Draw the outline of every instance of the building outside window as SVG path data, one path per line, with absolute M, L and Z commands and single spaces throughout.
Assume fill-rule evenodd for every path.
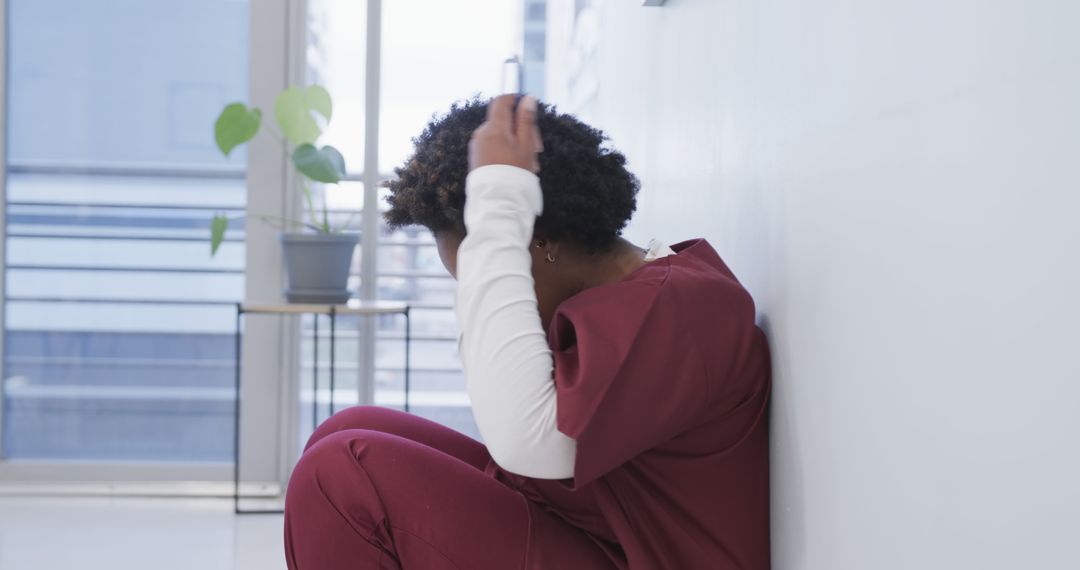
M 3 367 L 0 457 L 6 460 L 148 461 L 225 464 L 232 461 L 234 304 L 244 299 L 245 225 L 246 200 L 244 147 L 226 161 L 213 145 L 211 125 L 225 103 L 249 100 L 249 2 L 244 0 L 139 1 L 9 0 L 7 152 Z M 412 410 L 476 437 L 457 352 L 452 280 L 440 263 L 430 234 L 422 229 L 363 228 L 366 115 L 367 1 L 309 0 L 304 58 L 309 82 L 324 84 L 335 99 L 334 119 L 323 141 L 342 150 L 350 171 L 346 182 L 325 188 L 334 215 L 377 243 L 377 265 L 365 275 L 359 247 L 350 286 L 358 292 L 365 279 L 373 281 L 377 298 L 407 301 L 413 305 Z M 515 54 L 523 59 L 526 89 L 543 95 L 544 2 L 394 0 L 382 3 L 378 116 L 377 177 L 386 180 L 411 152 L 411 138 L 454 101 L 498 93 L 505 58 Z M 388 316 L 375 321 L 373 341 L 358 320 L 341 319 L 338 346 L 338 408 L 367 400 L 393 407 L 403 406 L 403 321 Z M 313 393 L 314 323 L 307 317 L 298 330 L 300 391 L 297 397 L 302 440 L 310 429 L 311 398 L 329 401 L 330 393 Z M 216 257 L 209 257 L 208 226 L 212 214 L 224 211 L 237 218 Z M 329 366 L 322 351 L 321 372 Z
M 243 296 L 244 248 L 242 224 L 213 260 L 207 255 L 206 226 L 214 210 L 241 213 L 245 205 L 243 162 L 225 163 L 214 147 L 208 129 L 224 102 L 246 99 L 248 2 L 144 0 L 140 2 L 57 0 L 9 0 L 8 133 L 6 212 L 7 220 L 4 314 L 3 455 L 9 459 L 225 461 L 232 457 L 231 423 L 232 346 L 230 341 L 232 305 Z

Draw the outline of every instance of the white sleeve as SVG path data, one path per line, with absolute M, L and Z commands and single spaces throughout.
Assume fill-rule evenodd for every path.
M 537 176 L 526 170 L 508 165 L 488 165 L 472 171 L 467 178 L 464 218 L 467 234 L 458 251 L 456 309 L 461 331 L 459 346 L 475 420 L 495 463 L 510 472 L 535 478 L 559 479 L 573 477 L 576 442 L 556 429 L 556 392 L 553 376 L 553 360 L 539 316 L 529 253 L 535 219 L 542 211 L 543 200 Z

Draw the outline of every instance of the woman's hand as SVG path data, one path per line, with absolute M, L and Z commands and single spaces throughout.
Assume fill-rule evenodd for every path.
M 537 102 L 534 97 L 528 96 L 522 97 L 515 110 L 514 106 L 518 99 L 517 95 L 509 94 L 496 97 L 489 103 L 486 120 L 472 135 L 469 146 L 469 172 L 486 165 L 503 164 L 520 167 L 535 173 L 539 172 L 539 164 L 537 154 L 543 150 L 539 130 L 536 124 Z

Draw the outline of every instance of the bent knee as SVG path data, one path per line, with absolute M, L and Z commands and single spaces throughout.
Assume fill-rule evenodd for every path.
M 387 464 L 393 464 L 391 452 L 407 442 L 388 434 L 370 430 L 352 429 L 329 434 L 317 441 L 303 454 L 294 468 L 288 484 L 285 500 L 286 521 L 314 520 L 331 513 L 334 520 L 341 519 L 363 536 L 369 535 L 385 517 L 382 503 L 380 486 L 372 474 L 385 472 Z
M 377 431 L 387 431 L 386 426 L 390 425 L 398 416 L 405 412 L 377 406 L 355 406 L 339 411 L 326 420 L 313 432 L 305 446 L 305 452 L 322 439 L 332 434 L 346 430 L 359 429 Z
M 293 473 L 314 471 L 332 474 L 338 470 L 352 468 L 359 464 L 365 467 L 391 457 L 399 457 L 404 449 L 417 444 L 398 436 L 376 430 L 362 429 L 346 429 L 328 434 L 313 442 L 300 458 L 293 471 Z
M 348 496 L 354 493 L 359 487 L 372 485 L 370 474 L 384 472 L 388 468 L 398 468 L 396 459 L 411 442 L 392 435 L 372 430 L 350 429 L 329 434 L 317 441 L 302 455 L 292 471 L 287 490 L 287 503 L 290 496 L 308 494 L 316 489 L 321 494 Z

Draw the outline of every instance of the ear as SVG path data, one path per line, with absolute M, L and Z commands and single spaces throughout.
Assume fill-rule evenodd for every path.
M 548 240 L 541 236 L 534 234 L 531 244 L 530 251 L 533 254 L 545 259 L 549 258 L 553 259 L 557 259 L 560 251 L 560 243 Z

